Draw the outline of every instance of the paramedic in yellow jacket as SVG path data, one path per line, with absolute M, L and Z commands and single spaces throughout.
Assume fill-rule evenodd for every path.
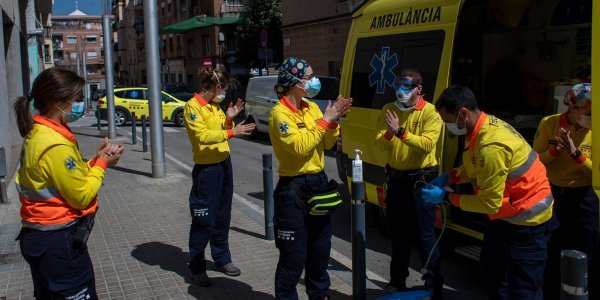
M 210 286 L 211 282 L 206 272 L 205 248 L 210 241 L 211 254 L 217 270 L 231 276 L 237 276 L 241 273 L 239 269 L 233 265 L 228 243 L 228 235 L 231 217 L 231 210 L 233 191 L 233 177 L 228 140 L 234 137 L 247 136 L 254 130 L 256 124 L 246 124 L 242 122 L 234 127 L 233 120 L 243 108 L 243 102 L 239 99 L 235 104 L 230 103 L 225 114 L 218 104 L 223 101 L 230 82 L 229 76 L 226 72 L 208 67 L 198 70 L 201 78 L 201 91 L 187 102 L 184 109 L 184 123 L 192 148 L 195 165 L 192 172 L 193 184 L 189 198 L 189 204 L 192 221 L 189 238 L 189 246 L 191 258 L 189 266 L 193 282 L 201 286 Z
M 591 119 L 591 84 L 587 83 L 574 85 L 567 93 L 563 102 L 570 108 L 566 112 L 545 117 L 540 123 L 534 141 L 534 149 L 539 153 L 541 161 L 545 164 L 552 191 L 555 201 L 554 210 L 560 226 L 556 234 L 551 238 L 548 270 L 546 279 L 550 282 L 550 286 L 555 288 L 552 292 L 559 295 L 560 281 L 560 250 L 567 249 L 575 249 L 583 252 L 587 255 L 589 272 L 592 279 L 595 275 L 592 268 L 593 248 L 599 239 L 598 227 L 599 221 L 598 198 L 592 187 L 592 142 Z
M 491 221 L 485 231 L 480 260 L 482 275 L 490 299 L 543 299 L 542 291 L 544 270 L 547 257 L 547 243 L 551 233 L 558 226 L 552 210 L 553 199 L 545 168 L 537 154 L 522 136 L 510 125 L 494 116 L 486 114 L 479 110 L 476 99 L 472 91 L 462 86 L 451 86 L 442 92 L 435 105 L 450 132 L 456 135 L 466 135 L 465 149 L 462 155 L 462 165 L 446 174 L 442 174 L 423 189 L 423 200 L 432 203 L 439 203 L 443 199 L 447 183 L 454 184 L 471 183 L 475 194 L 467 194 L 449 193 L 449 199 L 452 204 L 466 211 L 487 214 Z
M 401 68 L 393 85 L 397 100 L 383 106 L 378 126 L 381 130 L 377 134 L 375 144 L 387 154 L 386 176 L 387 186 L 385 202 L 387 214 L 387 221 L 392 247 L 392 255 L 390 265 L 390 280 L 386 289 L 389 293 L 406 289 L 406 279 L 409 274 L 409 264 L 412 244 L 417 247 L 423 266 L 427 271 L 423 276 L 427 288 L 433 292 L 433 299 L 442 299 L 443 278 L 440 274 L 440 253 L 436 243 L 434 228 L 436 215 L 436 205 L 422 202 L 420 193 L 422 185 L 436 177 L 439 171 L 435 148 L 443 125 L 441 119 L 434 106 L 426 101 L 422 96 L 423 85 L 421 73 L 411 68 Z
M 318 190 L 328 186 L 328 179 L 324 171 L 324 151 L 334 145 L 339 134 L 338 118 L 349 111 L 352 101 L 341 96 L 322 113 L 317 105 L 304 97 L 314 97 L 320 91 L 320 83 L 309 64 L 304 59 L 291 57 L 285 60 L 280 69 L 275 90 L 281 100 L 272 108 L 269 120 L 269 134 L 274 151 L 279 163 L 279 180 L 274 192 L 275 207 L 274 222 L 276 233 L 276 245 L 280 254 L 275 276 L 275 299 L 298 299 L 296 287 L 303 270 L 305 270 L 305 286 L 309 299 L 328 299 L 330 280 L 327 272 L 328 260 L 330 255 L 332 231 L 330 214 L 316 216 L 305 212 L 305 202 L 301 200 L 300 186 Z
M 14 105 L 19 131 L 24 138 L 20 161 L 20 167 L 16 176 L 16 185 L 21 205 L 22 228 L 19 236 L 21 253 L 30 266 L 34 287 L 34 298 L 39 299 L 97 299 L 92 262 L 85 245 L 86 239 L 79 238 L 79 233 L 85 230 L 83 224 L 92 221 L 98 207 L 97 196 L 105 174 L 105 168 L 117 164 L 124 146 L 109 144 L 106 138 L 98 149 L 96 157 L 86 163 L 79 151 L 77 140 L 66 123 L 79 119 L 84 113 L 83 96 L 84 80 L 72 71 L 58 68 L 52 68 L 41 72 L 34 81 L 31 92 L 26 96 L 18 98 Z M 30 113 L 31 101 L 40 114 L 32 117 Z

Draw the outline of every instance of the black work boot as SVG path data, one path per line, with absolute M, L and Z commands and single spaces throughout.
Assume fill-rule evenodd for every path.
M 206 272 L 202 272 L 202 273 L 195 274 L 191 274 L 191 278 L 193 282 L 199 286 L 204 287 L 208 287 L 211 285 L 211 281 Z
M 229 276 L 239 276 L 241 273 L 240 269 L 234 266 L 233 263 L 229 263 L 223 266 L 222 266 L 215 264 L 215 270 L 216 270 L 225 274 Z

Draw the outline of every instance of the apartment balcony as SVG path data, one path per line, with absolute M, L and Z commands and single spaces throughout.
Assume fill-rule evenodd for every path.
M 243 5 L 242 1 L 238 0 L 227 0 L 222 2 L 221 7 L 221 17 L 238 17 L 247 12 L 247 9 L 245 5 Z

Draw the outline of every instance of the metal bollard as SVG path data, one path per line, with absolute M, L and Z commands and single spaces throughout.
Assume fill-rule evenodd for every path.
M 352 273 L 353 299 L 358 300 L 362 300 L 366 299 L 366 258 L 365 254 L 366 242 L 365 215 L 365 183 L 362 181 L 352 181 L 351 185 L 352 193 L 352 225 L 353 229 L 352 240 Z
M 136 123 L 135 112 L 133 112 L 131 113 L 132 123 L 132 145 L 133 145 L 137 144 L 137 140 L 136 125 L 137 125 Z
M 6 180 L 7 173 L 6 160 L 5 151 L 4 147 L 0 146 L 0 203 L 8 203 L 7 191 Z
M 265 236 L 267 240 L 274 240 L 274 223 L 273 219 L 274 215 L 273 183 L 272 164 L 272 154 L 268 153 L 264 153 L 262 157 L 263 167 L 263 192 L 264 204 L 265 232 Z
M 142 122 L 142 140 L 143 152 L 148 152 L 147 137 L 147 131 L 146 116 L 144 115 L 143 114 L 141 118 Z
M 588 300 L 588 286 L 587 257 L 585 253 L 575 250 L 568 249 L 561 251 L 561 300 Z
M 96 111 L 97 124 L 97 128 L 100 132 L 101 129 L 101 126 L 100 111 L 98 108 Z

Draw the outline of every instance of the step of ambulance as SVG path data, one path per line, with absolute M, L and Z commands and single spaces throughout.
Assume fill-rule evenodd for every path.
M 464 246 L 460 246 L 455 248 L 454 251 L 458 254 L 474 260 L 478 262 L 480 255 L 481 251 L 481 247 L 476 245 L 466 245 Z

